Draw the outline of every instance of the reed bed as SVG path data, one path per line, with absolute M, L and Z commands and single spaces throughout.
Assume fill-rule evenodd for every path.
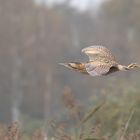
M 48 122 L 46 127 L 43 126 L 35 130 L 30 134 L 25 131 L 24 130 L 24 125 L 19 122 L 11 122 L 13 123 L 7 125 L 5 124 L 1 124 L 0 127 L 0 140 L 140 140 L 140 129 L 136 129 L 134 130 L 128 131 L 131 127 L 131 123 L 133 122 L 136 112 L 136 108 L 131 108 L 126 120 L 122 122 L 116 130 L 115 133 L 113 130 L 112 132 L 107 129 L 107 131 L 103 131 L 103 127 L 105 130 L 107 126 L 96 120 L 100 115 L 104 116 L 103 111 L 106 109 L 107 103 L 104 101 L 98 104 L 93 106 L 88 112 L 83 109 L 79 101 L 76 100 L 72 94 L 71 90 L 68 88 L 66 88 L 63 93 L 62 100 L 66 110 L 66 113 L 69 117 L 70 121 L 67 123 L 68 122 L 62 120 L 59 122 L 55 121 L 57 120 L 52 120 Z M 113 123 L 112 126 L 113 128 Z

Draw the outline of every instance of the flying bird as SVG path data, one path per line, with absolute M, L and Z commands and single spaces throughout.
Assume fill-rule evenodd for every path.
M 89 58 L 89 61 L 87 62 L 79 62 L 63 63 L 59 63 L 59 64 L 71 69 L 72 69 L 79 72 L 93 76 L 98 76 L 107 75 L 114 72 L 121 71 L 126 71 L 131 70 L 135 68 L 140 68 L 140 65 L 136 63 L 132 63 L 127 66 L 119 64 L 116 60 L 114 56 L 110 51 L 110 50 L 103 46 L 89 46 L 91 47 L 87 47 L 83 49 L 82 48 L 82 52 L 86 54 Z

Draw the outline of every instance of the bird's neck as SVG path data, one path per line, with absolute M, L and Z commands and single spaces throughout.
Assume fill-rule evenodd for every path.
M 130 69 L 126 66 L 122 65 L 118 65 L 118 69 L 121 71 L 126 71 Z
M 88 74 L 85 67 L 85 63 L 73 62 L 71 63 L 67 63 L 65 66 L 71 69 L 78 71 L 82 73 Z

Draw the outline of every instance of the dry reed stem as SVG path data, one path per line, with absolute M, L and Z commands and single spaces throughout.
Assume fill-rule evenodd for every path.
M 43 140 L 47 139 L 47 136 L 43 129 L 39 129 L 37 130 L 33 133 L 32 140 Z
M 20 127 L 18 122 L 15 122 L 11 124 L 8 128 L 5 134 L 6 134 L 4 140 L 20 140 L 21 136 L 21 134 Z
M 66 133 L 65 132 L 65 125 L 64 124 L 60 124 L 56 130 L 54 136 L 56 140 L 72 140 L 71 136 Z
M 75 100 L 73 96 L 70 88 L 68 87 L 66 87 L 63 93 L 63 102 L 68 111 L 70 116 L 73 118 L 75 118 L 75 119 L 80 121 L 81 119 L 81 109 L 82 111 L 80 103 L 76 100 Z
M 80 124 L 84 124 L 85 123 L 92 117 L 93 117 L 94 114 L 100 109 L 101 109 L 101 106 L 102 108 L 105 104 L 105 102 L 102 102 L 102 103 L 98 105 L 91 110 L 91 112 L 90 112 L 86 115 L 85 116 L 81 122 L 80 123 Z
M 120 140 L 123 140 L 129 125 L 132 118 L 135 112 L 135 110 L 134 108 L 131 112 L 127 122 L 126 122 L 124 130 L 120 138 Z

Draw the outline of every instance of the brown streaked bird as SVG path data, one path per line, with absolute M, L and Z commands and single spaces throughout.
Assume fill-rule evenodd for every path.
M 59 63 L 60 65 L 64 65 L 66 67 L 82 73 L 91 75 L 92 76 L 96 76 L 107 75 L 114 72 L 121 71 L 126 71 L 131 70 L 135 68 L 140 68 L 140 65 L 136 63 L 132 63 L 127 66 L 119 64 L 116 60 L 114 56 L 112 54 L 106 47 L 102 46 L 92 46 L 82 49 L 82 52 L 89 56 L 89 62 L 79 62 L 63 63 Z

